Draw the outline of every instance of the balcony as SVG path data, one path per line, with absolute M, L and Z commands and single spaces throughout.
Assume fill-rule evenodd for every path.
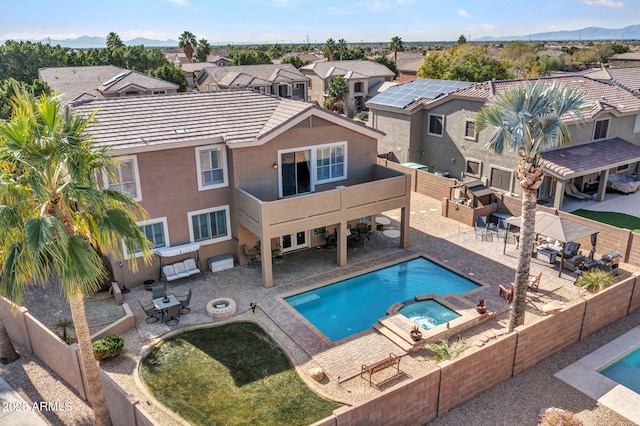
M 236 218 L 240 224 L 261 238 L 270 238 L 305 230 L 340 223 L 385 211 L 409 206 L 411 188 L 410 176 L 398 171 L 377 164 L 372 166 L 371 177 L 368 181 L 355 183 L 347 186 L 338 185 L 331 189 L 279 200 L 263 200 L 248 189 L 236 188 Z

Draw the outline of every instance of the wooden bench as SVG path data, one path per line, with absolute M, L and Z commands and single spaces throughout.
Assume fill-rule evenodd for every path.
M 361 377 L 366 373 L 370 374 L 369 375 L 369 383 L 372 387 L 372 375 L 375 373 L 392 366 L 396 366 L 397 374 L 401 374 L 399 366 L 401 358 L 397 356 L 391 352 L 388 357 L 380 361 L 370 365 L 362 364 Z

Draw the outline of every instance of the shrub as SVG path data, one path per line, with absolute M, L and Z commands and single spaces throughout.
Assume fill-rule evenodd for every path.
M 362 111 L 358 113 L 357 116 L 358 119 L 364 121 L 368 121 L 368 117 L 369 113 L 366 111 Z
M 576 418 L 575 414 L 569 411 L 553 407 L 552 407 L 545 410 L 540 416 L 541 420 L 538 426 L 581 426 L 582 422 Z
M 603 271 L 599 269 L 592 269 L 583 273 L 576 282 L 576 285 L 580 286 L 594 293 L 596 293 L 614 284 L 614 278 L 612 274 L 606 271 Z
M 463 339 L 460 338 L 451 344 L 450 345 L 448 339 L 443 339 L 438 343 L 428 344 L 424 347 L 434 354 L 437 361 L 450 360 L 454 358 L 467 348 Z
M 124 340 L 120 335 L 111 334 L 93 343 L 93 349 L 96 360 L 107 360 L 115 357 L 120 354 L 124 346 Z

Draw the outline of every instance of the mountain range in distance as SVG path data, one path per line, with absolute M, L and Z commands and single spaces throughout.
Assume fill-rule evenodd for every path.
M 490 42 L 519 40 L 526 41 L 579 41 L 614 40 L 619 41 L 640 40 L 640 24 L 617 29 L 611 29 L 596 27 L 590 27 L 577 30 L 572 30 L 537 33 L 519 36 L 489 37 L 487 36 L 471 40 L 477 42 Z M 106 47 L 106 38 L 94 36 L 83 36 L 73 39 L 56 40 L 47 38 L 39 40 L 23 40 L 21 41 L 40 42 L 44 44 L 57 45 L 70 48 L 101 48 Z M 123 41 L 124 44 L 129 46 L 140 45 L 147 47 L 178 47 L 178 40 L 159 40 L 143 38 L 135 38 L 135 39 Z M 228 43 L 212 43 L 212 45 L 225 45 Z M 7 41 L 3 39 L 2 44 Z

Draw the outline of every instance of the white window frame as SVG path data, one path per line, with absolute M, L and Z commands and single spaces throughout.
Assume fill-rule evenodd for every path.
M 278 170 L 282 170 L 282 163 L 281 161 L 282 155 L 291 152 L 310 150 L 310 164 L 311 174 L 310 191 L 304 194 L 313 193 L 315 190 L 315 186 L 319 184 L 322 185 L 333 182 L 345 180 L 348 178 L 348 141 L 340 141 L 326 144 L 310 146 L 305 146 L 277 151 L 277 160 Z M 335 147 L 341 145 L 343 146 L 343 168 L 344 172 L 342 177 L 329 178 L 318 181 L 317 172 L 317 150 Z M 278 187 L 279 197 L 283 198 L 282 189 L 282 177 L 280 171 L 278 174 Z M 302 194 L 291 195 L 293 196 L 304 195 Z
M 226 153 L 226 148 L 225 144 L 216 144 L 204 146 L 196 147 L 195 151 L 197 170 L 198 191 L 201 191 L 215 189 L 229 186 L 228 185 L 228 173 Z M 202 177 L 202 169 L 200 159 L 200 153 L 203 151 L 209 151 L 215 149 L 220 149 L 222 154 L 221 156 L 223 176 L 223 182 L 218 184 L 208 185 L 205 186 Z
M 633 130 L 633 133 L 640 133 L 640 114 L 636 114 L 635 119 Z
M 137 162 L 137 158 L 134 154 L 129 156 L 114 157 L 118 163 L 123 163 L 128 161 L 132 161 L 133 172 L 135 181 L 136 196 L 131 198 L 137 202 L 142 201 L 142 197 L 139 172 Z M 104 187 L 113 189 L 115 185 L 116 186 L 122 185 L 122 182 L 112 183 L 110 180 L 108 171 L 104 170 L 103 175 Z M 121 164 L 118 164 L 115 168 L 114 172 L 118 175 L 118 179 L 120 179 L 120 174 Z M 129 195 L 126 191 L 121 190 Z
M 225 211 L 225 217 L 227 228 L 227 234 L 223 236 L 218 237 L 204 240 L 196 241 L 202 245 L 207 245 L 229 240 L 232 238 L 231 232 L 230 209 L 228 205 L 223 205 L 225 206 L 221 206 L 193 211 L 187 213 L 188 219 L 188 224 L 190 240 L 191 243 L 196 243 L 194 234 L 192 218 L 199 215 L 221 211 Z
M 154 225 L 162 222 L 163 230 L 163 234 L 165 241 L 165 246 L 162 248 L 166 248 L 170 247 L 170 243 L 167 219 L 166 217 L 162 217 L 136 222 L 138 226 L 142 227 L 149 225 Z M 143 256 L 141 251 L 133 253 L 134 254 L 129 253 L 123 241 L 123 251 L 125 259 L 135 258 Z
M 476 121 L 474 120 L 465 120 L 464 137 L 465 141 L 466 140 L 477 142 L 477 138 Z M 474 134 L 470 136 L 468 135 L 467 134 L 467 126 L 469 123 L 473 123 L 474 127 Z
M 428 116 L 427 127 L 427 131 L 428 135 L 440 137 L 444 137 L 445 127 L 445 116 L 442 114 L 433 114 L 429 113 Z M 431 132 L 431 117 L 438 117 L 441 119 L 442 129 L 442 133 L 440 134 Z
M 334 182 L 344 180 L 347 178 L 347 141 L 321 145 L 316 146 L 311 149 L 311 159 L 313 166 L 313 171 L 312 175 L 314 178 L 315 182 L 313 186 L 316 184 L 322 184 Z M 329 178 L 320 180 L 318 177 L 318 168 L 317 164 L 318 156 L 318 151 L 326 149 L 329 149 L 331 154 L 331 149 L 335 148 L 337 147 L 342 147 L 343 155 L 343 175 L 336 177 L 329 177 Z M 330 172 L 333 166 L 330 160 L 329 168 Z
M 608 136 L 611 123 L 611 122 L 610 118 L 603 118 L 605 119 L 600 119 L 595 121 L 594 123 L 593 134 L 593 140 L 599 140 L 606 139 Z M 599 122 L 600 123 L 602 122 L 607 122 L 607 126 L 606 133 L 603 137 L 596 138 L 596 134 L 595 133 Z

